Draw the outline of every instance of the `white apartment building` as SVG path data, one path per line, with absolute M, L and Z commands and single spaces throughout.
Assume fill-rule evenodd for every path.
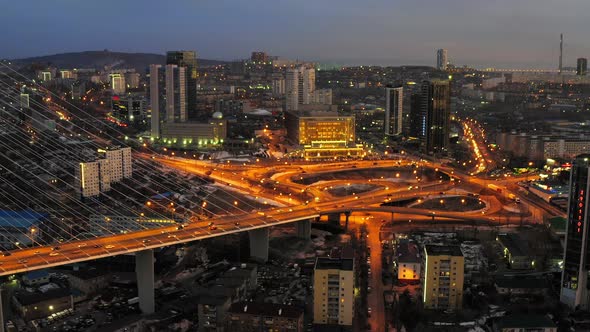
M 98 196 L 102 193 L 111 190 L 111 184 L 121 181 L 124 178 L 130 178 L 132 175 L 132 162 L 131 147 L 122 148 L 115 147 L 107 149 L 98 149 L 99 159 L 86 162 L 80 162 L 75 170 L 75 179 L 80 197 L 93 197 Z

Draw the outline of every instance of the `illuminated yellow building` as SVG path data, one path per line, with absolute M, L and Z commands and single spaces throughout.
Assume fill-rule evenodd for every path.
M 462 306 L 464 275 L 464 258 L 459 246 L 448 246 L 426 245 L 424 259 L 424 271 L 422 279 L 423 298 L 424 308 L 428 309 L 453 310 L 460 310 Z
M 193 145 L 206 146 L 222 144 L 227 135 L 227 122 L 225 119 L 213 118 L 208 123 L 186 122 L 181 122 L 163 123 L 161 126 L 161 142 L 168 146 L 176 145 L 179 146 Z
M 349 247 L 343 248 L 339 255 L 335 251 L 328 257 L 317 257 L 314 271 L 314 282 L 313 286 L 314 292 L 313 298 L 314 304 L 314 314 L 313 323 L 323 325 L 331 325 L 352 326 L 354 311 L 354 251 Z
M 287 134 L 290 139 L 303 147 L 302 157 L 309 159 L 328 159 L 352 157 L 360 157 L 364 156 L 364 151 L 361 145 L 355 144 L 355 121 L 354 116 L 340 116 L 335 112 L 287 112 L 285 116 L 285 121 L 287 129 Z

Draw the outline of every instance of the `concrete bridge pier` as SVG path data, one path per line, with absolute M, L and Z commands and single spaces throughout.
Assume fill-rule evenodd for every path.
M 348 229 L 349 221 L 350 216 L 352 212 L 350 211 L 346 211 L 344 212 L 345 218 L 345 229 L 344 227 L 345 233 Z
M 264 262 L 268 261 L 269 243 L 269 228 L 265 227 L 249 231 L 250 253 L 250 257 L 258 261 Z
M 311 225 L 312 221 L 313 220 L 309 219 L 307 220 L 303 220 L 296 222 L 296 225 L 297 237 L 302 239 L 309 240 L 311 236 Z
M 135 253 L 136 265 L 137 284 L 139 301 L 139 307 L 143 314 L 150 314 L 155 312 L 155 301 L 154 278 L 155 280 L 154 271 L 154 259 L 153 250 L 149 249 Z
M 339 213 L 329 213 L 328 215 L 327 213 L 328 219 L 328 223 L 335 225 L 340 225 L 340 220 L 341 214 Z

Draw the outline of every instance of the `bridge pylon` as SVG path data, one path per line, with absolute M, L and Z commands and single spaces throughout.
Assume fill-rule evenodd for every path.
M 139 307 L 143 314 L 151 314 L 155 312 L 155 293 L 154 286 L 155 288 L 154 279 L 155 279 L 154 272 L 154 259 L 153 250 L 148 249 L 146 250 L 140 251 L 135 254 L 137 283 L 139 302 Z
M 309 219 L 307 220 L 303 220 L 296 222 L 296 225 L 297 237 L 305 240 L 309 240 L 311 237 L 311 227 L 312 221 L 313 220 Z
M 262 262 L 268 261 L 269 243 L 269 228 L 265 227 L 249 231 L 250 253 L 250 257 L 255 260 Z

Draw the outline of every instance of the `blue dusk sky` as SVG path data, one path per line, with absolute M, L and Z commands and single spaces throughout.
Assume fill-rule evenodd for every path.
M 375 64 L 386 65 L 417 64 L 434 65 L 436 48 L 447 48 L 452 63 L 478 66 L 556 68 L 558 60 L 560 32 L 565 34 L 564 65 L 573 67 L 577 57 L 590 57 L 590 0 L 291 0 L 80 0 L 4 0 L 0 8 L 0 58 L 17 58 L 79 51 L 108 49 L 113 51 L 163 53 L 167 50 L 180 49 L 196 50 L 200 58 L 227 60 L 246 58 L 255 49 L 283 57 L 343 64 Z

